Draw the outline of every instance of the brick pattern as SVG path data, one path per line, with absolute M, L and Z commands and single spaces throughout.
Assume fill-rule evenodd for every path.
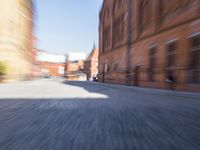
M 200 37 L 200 0 L 176 0 L 172 1 L 164 0 L 135 0 L 130 2 L 130 11 L 128 11 L 128 0 L 122 0 L 121 7 L 117 8 L 120 11 L 115 11 L 117 0 L 104 0 L 103 6 L 100 15 L 99 38 L 99 78 L 101 82 L 128 84 L 147 87 L 160 88 L 168 88 L 165 81 L 168 73 L 172 71 L 176 81 L 176 90 L 200 91 L 200 84 L 198 83 L 194 84 L 189 81 L 189 76 L 191 68 L 190 66 L 191 62 L 191 37 L 195 35 Z M 124 12 L 123 25 L 124 36 L 120 38 L 120 41 L 115 45 L 114 35 L 120 34 L 120 29 L 115 30 L 115 17 L 120 12 Z M 104 49 L 105 27 L 111 26 L 109 38 L 111 45 Z M 154 55 L 155 61 L 153 68 L 150 68 L 150 51 L 152 47 L 156 47 L 156 51 Z M 175 47 L 173 58 L 169 57 L 168 48 L 169 44 L 174 42 L 176 45 L 176 49 Z M 174 60 L 174 64 L 170 68 L 167 64 L 169 58 Z M 200 64 L 195 68 L 198 73 L 200 69 Z M 150 74 L 153 73 L 153 80 L 149 80 Z M 130 37 L 128 37 L 128 33 L 132 33 Z M 128 62 L 130 62 L 130 66 L 128 67 Z M 200 72 L 197 76 L 199 79 Z M 110 12 L 108 16 L 106 12 Z M 130 47 L 130 51 L 128 51 L 128 47 Z M 130 78 L 127 78 L 127 73 Z
M 59 77 L 64 76 L 64 71 L 62 70 L 65 70 L 66 65 L 63 63 L 59 63 L 43 62 L 39 62 L 40 72 L 42 76 L 47 75 L 55 77 Z

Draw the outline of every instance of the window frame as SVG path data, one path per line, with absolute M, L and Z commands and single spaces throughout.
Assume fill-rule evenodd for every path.
M 157 45 L 153 45 L 149 47 L 149 64 L 148 69 L 149 67 L 148 72 L 149 72 L 148 75 L 149 73 L 148 78 L 149 82 L 155 82 L 155 75 L 156 61 L 157 47 Z

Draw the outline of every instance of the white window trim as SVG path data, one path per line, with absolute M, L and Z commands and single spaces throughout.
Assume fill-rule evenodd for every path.
M 200 31 L 198 32 L 193 33 L 187 38 L 193 38 L 197 36 L 200 36 Z
M 169 45 L 170 44 L 178 41 L 178 38 L 174 38 L 174 39 L 169 40 L 166 42 L 164 43 L 167 45 Z

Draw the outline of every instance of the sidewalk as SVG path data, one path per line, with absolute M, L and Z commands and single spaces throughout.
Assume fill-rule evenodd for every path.
M 103 85 L 108 87 L 117 88 L 126 88 L 127 90 L 130 89 L 128 90 L 133 90 L 137 91 L 141 93 L 152 94 L 162 95 L 173 96 L 183 97 L 194 98 L 200 100 L 200 93 L 195 92 L 179 91 L 174 91 L 163 89 L 159 89 L 149 88 L 141 87 L 129 86 L 117 84 L 104 83 L 100 82 L 91 82 L 93 83 Z

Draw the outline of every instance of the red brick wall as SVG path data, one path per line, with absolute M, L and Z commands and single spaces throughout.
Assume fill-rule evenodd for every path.
M 66 71 L 67 73 L 81 71 L 83 68 L 84 62 L 80 60 L 79 61 L 71 62 L 73 61 L 68 61 L 66 65 Z
M 98 69 L 98 64 L 99 50 L 97 49 L 93 50 L 92 51 L 89 55 L 88 57 L 84 62 L 84 70 L 83 68 L 84 73 L 88 74 L 87 75 L 87 79 L 89 79 L 93 77 L 97 77 Z
M 99 39 L 100 48 L 99 65 L 99 77 L 101 81 L 124 84 L 128 83 L 136 86 L 136 74 L 135 67 L 140 66 L 138 73 L 138 85 L 141 86 L 159 88 L 166 88 L 166 82 L 165 84 L 167 67 L 166 68 L 167 60 L 167 41 L 175 40 L 177 45 L 175 57 L 176 57 L 175 62 L 174 75 L 177 81 L 177 90 L 183 90 L 200 91 L 200 85 L 198 84 L 193 85 L 188 83 L 188 67 L 190 55 L 190 40 L 189 38 L 192 34 L 200 32 L 200 0 L 173 0 L 175 1 L 164 0 L 162 5 L 161 0 L 138 1 L 140 0 L 131 1 L 131 16 L 130 14 L 131 23 L 130 30 L 128 25 L 127 8 L 128 0 L 124 0 L 123 4 L 117 9 L 125 9 L 124 24 L 124 36 L 118 45 L 114 47 L 112 35 L 113 29 L 111 29 L 111 35 L 109 39 L 111 44 L 105 49 L 103 46 L 104 30 L 108 26 L 114 27 L 113 21 L 116 15 L 114 9 L 117 1 L 111 0 L 105 0 L 100 14 Z M 156 62 L 154 72 L 155 78 L 155 82 L 149 82 L 148 78 L 149 76 L 149 54 L 149 50 L 152 45 L 156 45 Z M 128 55 L 128 31 L 131 32 L 130 55 Z M 130 61 L 130 69 L 127 71 L 127 66 L 128 58 Z M 129 73 L 130 79 L 127 78 L 127 72 L 131 72 Z M 104 67 L 106 63 L 110 67 Z M 117 68 L 113 67 L 118 63 Z M 112 13 L 106 13 L 110 11 Z
M 49 75 L 52 76 L 59 77 L 60 76 L 64 76 L 61 74 L 59 74 L 59 67 L 66 67 L 66 65 L 61 63 L 55 63 L 43 62 L 39 62 L 40 70 L 42 71 L 44 69 L 49 70 Z

